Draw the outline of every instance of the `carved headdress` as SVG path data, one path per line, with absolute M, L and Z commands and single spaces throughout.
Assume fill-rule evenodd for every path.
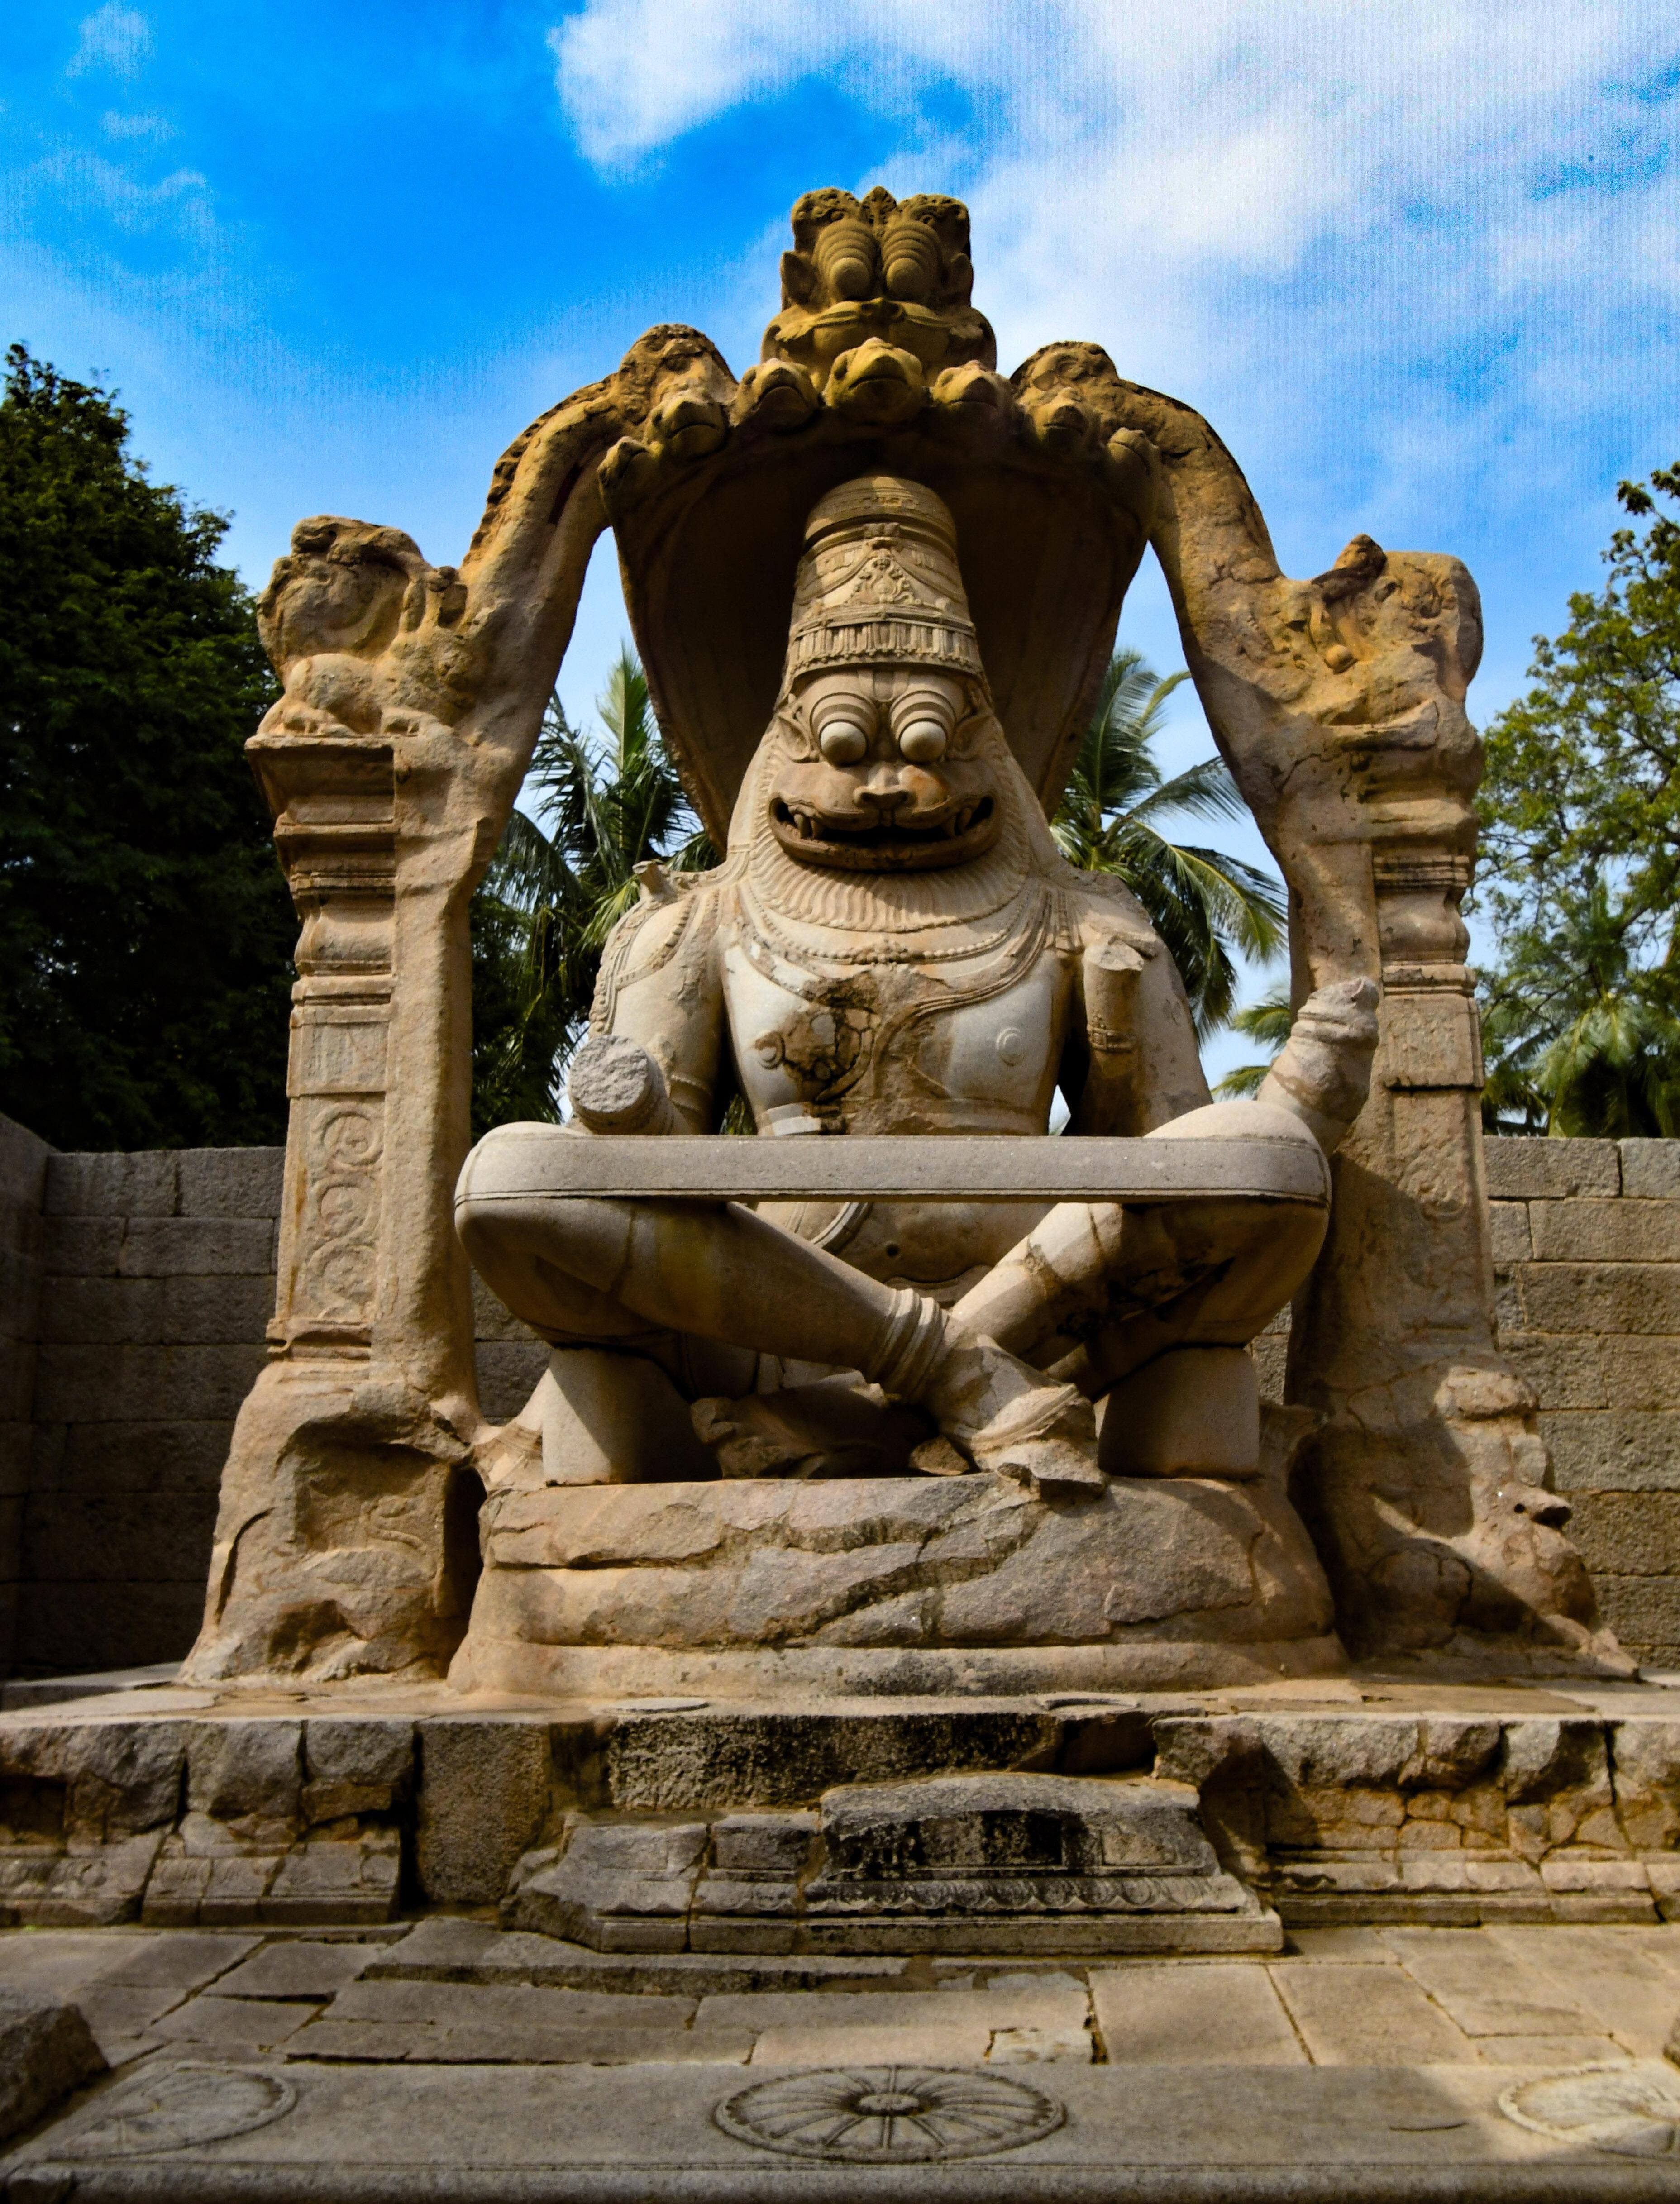
M 827 669 L 883 662 L 919 664 L 953 675 L 983 678 L 978 643 L 958 561 L 954 524 L 941 498 L 917 483 L 888 476 L 865 476 L 841 486 L 820 500 L 806 523 L 783 677 L 784 691 L 802 678 Z
M 1008 744 L 1041 805 L 1054 809 L 1110 656 L 1120 606 L 1150 528 L 1156 489 L 1150 447 L 1056 377 L 1013 388 L 997 375 L 991 329 L 971 305 L 967 214 L 955 199 L 810 193 L 793 210 L 794 250 L 782 262 L 783 307 L 766 332 L 763 358 L 739 382 L 698 332 L 661 326 L 620 370 L 639 422 L 600 462 L 600 497 L 616 535 L 627 605 L 663 732 L 707 827 L 719 843 L 787 671 L 872 656 L 879 620 L 810 619 L 795 575 L 825 592 L 855 557 L 860 588 L 875 541 L 917 606 L 916 650 L 950 649 L 953 668 L 984 674 Z M 922 598 L 924 577 L 963 616 L 934 618 Z M 847 503 L 854 495 L 888 500 L 866 511 Z

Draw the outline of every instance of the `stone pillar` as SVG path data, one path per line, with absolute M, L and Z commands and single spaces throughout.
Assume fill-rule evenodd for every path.
M 1463 566 L 1443 554 L 1390 552 L 1362 536 L 1310 581 L 1282 574 L 1261 512 L 1235 462 L 1205 420 L 1176 401 L 1121 381 L 1107 364 L 1091 374 L 1109 425 L 1143 433 L 1158 453 L 1164 489 L 1153 541 L 1173 596 L 1187 661 L 1214 733 L 1289 886 L 1296 1000 L 1333 981 L 1374 979 L 1382 986 L 1381 1034 L 1368 1100 L 1335 1158 L 1332 1219 L 1324 1253 L 1294 1312 L 1286 1392 L 1318 1420 L 1298 1449 L 1291 1491 L 1309 1523 L 1336 1595 L 1339 1629 L 1356 1656 L 1460 1658 L 1469 1668 L 1562 1668 L 1625 1674 L 1628 1665 L 1599 1621 L 1587 1570 L 1559 1527 L 1569 1510 L 1550 1490 L 1529 1390 L 1498 1349 L 1481 1137 L 1479 1027 L 1459 907 L 1474 858 L 1481 748 L 1464 708 L 1482 645 L 1479 595 Z
M 1374 852 L 1373 879 L 1383 990 L 1381 1036 L 1369 1099 L 1336 1160 L 1331 1229 L 1322 1257 L 1295 1309 L 1287 1395 L 1321 1419 L 1301 1454 L 1297 1492 L 1337 1591 L 1339 1626 L 1355 1656 L 1446 1656 L 1484 1663 L 1491 1647 L 1539 1667 L 1615 1658 L 1600 1638 L 1586 1570 L 1558 1531 L 1569 1509 L 1552 1494 L 1546 1451 L 1534 1425 L 1532 1395 L 1498 1348 L 1480 1109 L 1482 1069 L 1473 976 L 1463 962 L 1469 940 L 1458 909 L 1471 868 L 1463 850 L 1391 842 Z
M 448 1188 L 465 1148 L 470 1010 L 466 933 L 471 850 L 456 853 L 457 894 L 441 899 L 429 889 L 426 837 L 403 817 L 414 772 L 400 737 L 282 728 L 252 739 L 253 765 L 276 815 L 276 842 L 300 920 L 288 1065 L 289 1120 L 269 1362 L 240 1414 L 225 1473 L 205 1630 L 190 1666 L 199 1676 L 306 1663 L 314 1673 L 434 1666 L 446 1661 L 464 1624 L 476 1567 L 471 1450 L 478 1431 L 467 1269 L 451 1231 Z M 439 1021 L 466 1036 L 465 1046 L 437 1047 Z
M 290 1109 L 270 1357 L 240 1413 L 223 1474 L 204 1627 L 184 1673 L 199 1680 L 288 1673 L 319 1681 L 356 1674 L 439 1674 L 464 1631 L 478 1563 L 474 1449 L 489 1433 L 476 1398 L 470 1272 L 453 1229 L 453 1185 L 469 1143 L 472 1026 L 469 905 L 511 811 L 571 626 L 590 552 L 605 521 L 595 479 L 599 457 L 631 423 L 608 382 L 582 391 L 522 435 L 496 470 L 485 516 L 462 568 L 432 568 L 401 532 L 329 516 L 300 524 L 258 607 L 264 638 L 286 687 L 249 749 L 276 817 L 276 844 L 300 919 L 289 1065 Z M 643 386 L 657 386 L 658 353 L 632 355 Z
M 276 843 L 300 921 L 288 1063 L 289 1115 L 275 1316 L 268 1336 L 280 1356 L 351 1370 L 371 1357 L 377 1306 L 379 1231 L 386 1172 L 386 1104 L 389 1077 L 396 876 L 394 758 L 389 741 L 330 742 L 257 737 L 252 760 L 276 818 Z

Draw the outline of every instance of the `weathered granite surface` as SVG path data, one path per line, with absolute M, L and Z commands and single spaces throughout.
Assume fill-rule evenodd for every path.
M 179 1661 L 189 1649 L 201 1617 L 217 1485 L 239 1406 L 264 1360 L 275 1298 L 274 1248 L 281 1207 L 282 1151 L 264 1148 L 60 1155 L 23 1128 L 0 1122 L 0 1228 L 7 1240 L 0 1279 L 0 1373 L 8 1405 L 0 1433 L 0 1674 L 33 1678 Z M 473 1298 L 479 1391 L 491 1415 L 513 1414 L 542 1372 L 545 1350 L 481 1287 Z
M 885 1786 L 893 1814 L 915 1825 L 910 1793 L 936 1807 L 943 1784 L 1033 1780 L 1053 1806 L 1058 1783 L 1096 1783 L 1142 1798 L 1154 1782 L 1185 1786 L 1224 1873 L 1289 1925 L 1320 1923 L 1646 1922 L 1680 1917 L 1680 1717 L 1671 1692 L 1653 1688 L 1419 1687 L 1327 1681 L 1167 1696 L 1072 1692 L 1030 1698 L 857 1698 L 796 1710 L 776 1700 L 549 1703 L 492 1697 L 470 1711 L 442 1686 L 262 1708 L 247 1695 L 159 1692 L 150 1710 L 57 1708 L 0 1719 L 0 1911 L 22 1924 L 357 1924 L 390 1919 L 410 1893 L 441 1905 L 519 1905 L 525 1885 L 564 1863 L 572 1844 L 656 1847 L 625 1870 L 683 1885 L 661 1949 L 695 1952 L 693 1893 L 712 1878 L 799 1884 L 798 1949 L 810 1951 L 810 1839 L 842 1828 Z M 874 1922 L 868 1949 L 901 1948 Z M 1054 1934 L 1034 1932 L 1030 1949 L 1058 1949 Z M 989 1909 L 972 1905 L 967 1934 Z
M 106 2063 L 78 2006 L 50 1993 L 21 1991 L 8 1987 L 0 1970 L 0 2142 L 8 2140 L 33 2123 L 77 2088 L 104 2070 Z
M 1297 1518 L 1273 1483 L 1109 1478 L 1092 1494 L 1048 1498 L 1002 1475 L 959 1478 L 727 1480 L 717 1484 L 591 1486 L 496 1492 L 485 1502 L 482 1532 L 487 1563 L 468 1637 L 451 1673 L 458 1688 L 556 1692 L 707 1689 L 739 1696 L 784 1681 L 808 1700 L 864 1688 L 914 1692 L 1260 1680 L 1279 1673 L 1321 1674 L 1340 1666 L 1323 1575 Z
M 1677 2079 L 1661 2053 L 1680 1990 L 1680 1926 L 1297 1930 L 1285 1953 L 1245 1958 L 1054 1963 L 959 1959 L 809 1961 L 825 1984 L 709 1988 L 663 1960 L 669 1986 L 645 1994 L 555 1982 L 542 1963 L 564 1946 L 465 1921 L 434 1920 L 409 1929 L 297 1939 L 277 1932 L 102 1930 L 0 1932 L 0 1984 L 74 1996 L 116 2070 L 0 2164 L 10 2197 L 220 2200 L 510 2198 L 529 2204 L 820 2196 L 834 2204 L 957 2196 L 1012 2204 L 1206 2204 L 1206 2199 L 1437 2204 L 1649 2204 L 1672 2195 Z M 897 2135 L 861 2101 L 889 2089 L 899 2109 Z
M 1571 1531 L 1592 1573 L 1606 1615 L 1624 1646 L 1650 1667 L 1680 1669 L 1680 1141 L 1507 1141 L 1489 1144 L 1489 1195 L 1501 1342 L 1536 1398 L 1557 1489 L 1572 1507 Z

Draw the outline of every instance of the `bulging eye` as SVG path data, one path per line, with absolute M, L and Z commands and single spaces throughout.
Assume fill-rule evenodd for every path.
M 930 718 L 917 718 L 904 727 L 899 736 L 899 747 L 903 756 L 911 762 L 925 764 L 933 762 L 944 755 L 948 744 L 948 732 L 941 722 Z
M 819 747 L 825 760 L 832 765 L 845 766 L 854 764 L 863 758 L 869 746 L 867 731 L 855 720 L 832 718 L 822 729 L 818 738 Z

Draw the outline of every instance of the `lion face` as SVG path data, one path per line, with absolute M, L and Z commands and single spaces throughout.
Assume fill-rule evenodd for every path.
M 781 846 L 801 862 L 817 867 L 868 871 L 929 870 L 956 867 L 982 855 L 995 843 L 1002 820 L 1001 788 L 982 735 L 992 719 L 979 685 L 918 665 L 881 665 L 820 673 L 801 683 L 780 714 L 784 749 L 769 796 L 769 823 Z

